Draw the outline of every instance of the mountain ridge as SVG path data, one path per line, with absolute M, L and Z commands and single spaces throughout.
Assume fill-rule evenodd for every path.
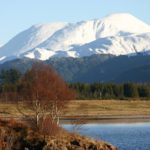
M 16 58 L 20 58 L 24 57 L 41 60 L 47 60 L 53 57 L 75 57 L 73 58 L 80 57 L 89 56 L 95 54 L 101 54 L 124 55 L 133 54 L 139 52 L 144 52 L 149 50 L 150 48 L 149 44 L 150 40 L 150 25 L 145 23 L 133 16 L 129 14 L 125 13 L 121 13 L 119 14 L 113 14 L 100 19 L 91 20 L 87 21 L 83 21 L 75 23 L 68 23 L 64 22 L 47 24 L 34 25 L 28 29 L 22 32 L 17 35 L 7 43 L 0 48 L 0 61 L 3 62 Z

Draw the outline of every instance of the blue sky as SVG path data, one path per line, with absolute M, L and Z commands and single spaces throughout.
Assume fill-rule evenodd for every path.
M 33 24 L 42 23 L 61 21 L 73 22 L 98 18 L 101 18 L 109 14 L 114 13 L 125 12 L 130 13 L 146 22 L 146 23 L 150 24 L 150 0 L 0 0 L 0 45 L 5 43 L 14 36 L 21 31 L 33 25 Z

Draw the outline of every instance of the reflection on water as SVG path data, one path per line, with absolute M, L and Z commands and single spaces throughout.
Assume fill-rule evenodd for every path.
M 100 139 L 111 143 L 116 146 L 121 150 L 150 150 L 150 123 L 130 123 L 122 124 L 116 123 L 118 124 L 87 124 L 80 127 L 76 127 L 78 130 L 78 132 L 84 135 L 86 135 L 96 139 Z M 70 131 L 71 131 L 75 129 L 73 125 L 63 125 L 63 127 Z M 80 126 L 79 124 L 78 126 Z

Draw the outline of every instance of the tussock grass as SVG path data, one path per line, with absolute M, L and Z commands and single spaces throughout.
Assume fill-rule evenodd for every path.
M 84 115 L 88 116 L 107 115 L 150 115 L 150 101 L 140 101 L 136 100 L 136 101 L 116 100 L 73 100 L 65 107 L 63 111 L 62 116 L 77 116 Z M 7 117 L 11 116 L 16 117 L 21 117 L 21 114 L 18 112 L 17 107 L 15 104 L 7 103 L 0 103 L 0 116 L 3 117 Z M 24 108 L 24 111 L 29 114 L 32 114 L 32 111 L 31 111 L 26 108 Z M 23 110 L 23 106 L 21 106 L 22 108 Z
M 137 101 L 139 100 L 133 101 L 127 101 L 119 100 L 121 101 L 115 100 L 74 100 L 76 101 L 71 101 L 69 105 L 65 108 L 64 113 L 67 115 L 150 115 L 150 101 Z

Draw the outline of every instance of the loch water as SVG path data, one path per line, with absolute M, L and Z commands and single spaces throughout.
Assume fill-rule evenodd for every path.
M 95 139 L 106 141 L 114 145 L 120 150 L 150 150 L 150 123 L 116 123 L 110 124 L 112 123 L 106 124 L 96 124 L 97 123 L 93 124 L 78 125 L 64 124 L 63 127 L 69 131 L 78 132 L 83 135 L 94 138 Z

